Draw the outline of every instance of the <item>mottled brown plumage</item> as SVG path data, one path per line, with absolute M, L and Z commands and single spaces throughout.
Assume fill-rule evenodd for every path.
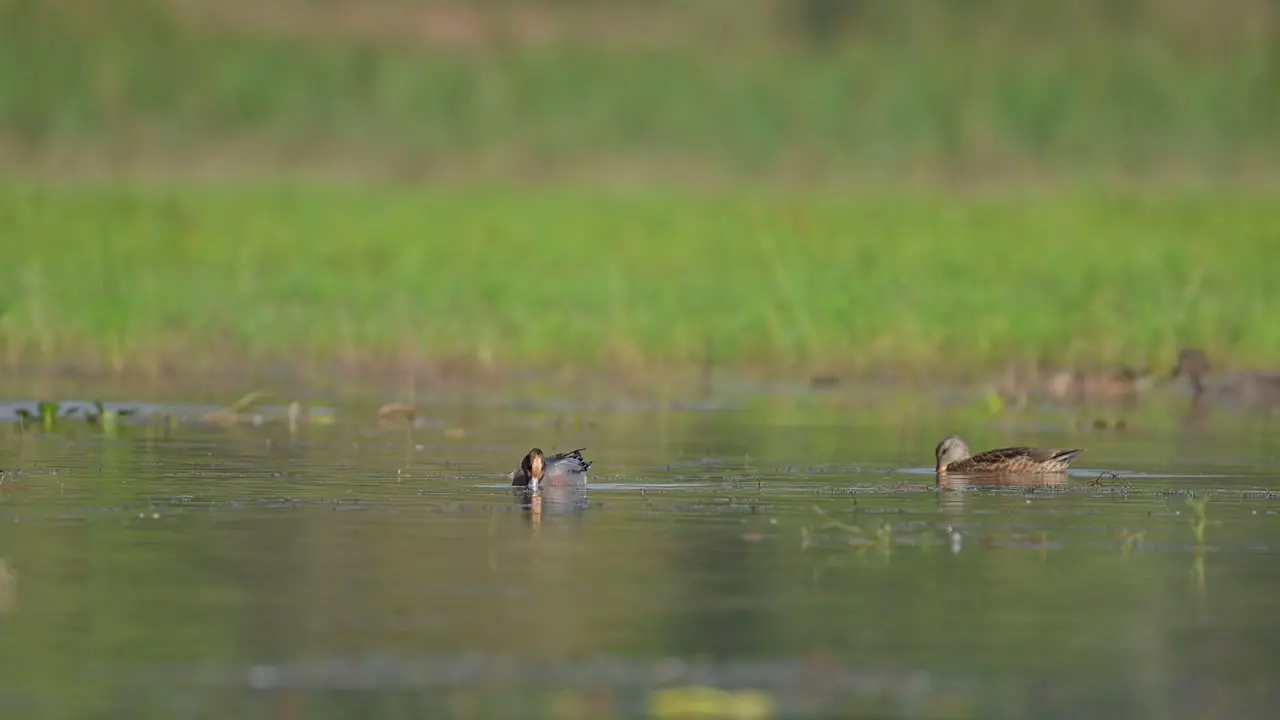
M 1157 379 L 1150 371 L 1127 366 L 1108 370 L 1064 370 L 1050 376 L 1045 385 L 1050 397 L 1060 400 L 1113 400 L 1131 398 L 1146 392 L 1156 385 Z
M 1080 449 L 1059 450 L 1024 447 L 1013 447 L 990 450 L 973 456 L 966 442 L 955 436 L 947 436 L 936 447 L 936 472 L 966 474 L 992 473 L 1020 474 L 1065 472 L 1073 459 L 1084 450 Z
M 1147 368 L 1121 366 L 1110 368 L 1069 368 L 1043 372 L 1034 368 L 1010 368 L 992 389 L 1007 401 L 1022 406 L 1032 398 L 1071 403 L 1098 402 L 1130 402 L 1156 387 L 1163 379 Z
M 1187 377 L 1196 396 L 1210 395 L 1223 397 L 1231 396 L 1248 401 L 1267 403 L 1280 402 L 1280 374 L 1272 372 L 1239 373 L 1221 378 L 1212 384 L 1205 381 L 1212 368 L 1207 355 L 1201 350 L 1188 348 L 1180 351 L 1176 364 L 1171 374 L 1171 378 Z

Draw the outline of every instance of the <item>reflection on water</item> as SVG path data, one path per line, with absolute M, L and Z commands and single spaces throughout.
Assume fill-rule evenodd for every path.
M 223 426 L 139 418 L 109 432 L 90 426 L 0 431 L 0 501 L 0 711 L 3 717 L 680 717 L 900 716 L 905 717 L 1243 717 L 1267 712 L 1276 700 L 1279 507 L 1273 496 L 1274 435 L 1265 418 L 1221 413 L 1186 424 L 1160 407 L 1132 418 L 1121 434 L 1052 415 L 999 416 L 906 403 L 889 412 L 866 413 L 847 394 L 786 401 L 774 397 L 679 409 L 639 402 L 567 410 L 537 405 L 419 404 L 413 427 L 380 428 L 374 411 L 339 409 L 331 426 Z M 983 445 L 1086 446 L 1068 480 L 996 486 L 960 478 L 939 486 L 929 471 L 936 437 L 961 431 Z M 505 473 L 534 444 L 553 451 L 588 446 L 593 460 L 591 488 L 511 489 Z

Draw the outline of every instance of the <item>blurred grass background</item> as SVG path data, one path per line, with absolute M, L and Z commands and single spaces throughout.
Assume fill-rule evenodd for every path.
M 1272 175 L 1280 148 L 1280 4 L 1271 0 L 1083 0 L 1073 3 L 1002 0 L 895 2 L 884 0 L 676 0 L 415 2 L 410 0 L 6 0 L 0 4 L 0 130 L 6 167 L 54 172 L 197 172 L 238 178 L 246 171 L 366 178 L 504 181 L 556 179 L 629 182 L 845 182 L 1127 179 L 1248 179 Z
M 1072 4 L 1023 0 L 709 0 L 412 2 L 408 0 L 0 0 L 0 230 L 8 249 L 0 268 L 0 352 L 9 366 L 70 360 L 124 369 L 193 357 L 266 358 L 326 354 L 500 363 L 621 362 L 634 366 L 701 361 L 709 349 L 724 362 L 862 367 L 908 363 L 977 367 L 1036 358 L 1081 361 L 1164 359 L 1185 343 L 1258 364 L 1280 358 L 1280 301 L 1268 287 L 1280 233 L 1276 185 L 1280 140 L 1280 1 L 1086 0 Z

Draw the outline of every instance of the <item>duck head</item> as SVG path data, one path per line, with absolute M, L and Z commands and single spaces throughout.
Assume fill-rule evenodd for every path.
M 527 480 L 527 485 L 532 488 L 536 488 L 539 483 L 543 478 L 545 473 L 545 456 L 543 451 L 539 448 L 533 448 L 525 457 L 521 463 L 521 471 L 523 475 Z
M 1203 390 L 1203 379 L 1210 371 L 1211 367 L 1210 362 L 1204 352 L 1198 349 L 1187 348 L 1179 352 L 1177 363 L 1171 373 L 1170 378 L 1175 379 L 1185 374 L 1196 392 Z
M 971 451 L 969 447 L 963 440 L 956 436 L 948 436 L 939 443 L 935 451 L 936 459 L 936 472 L 944 472 L 949 464 L 971 457 Z

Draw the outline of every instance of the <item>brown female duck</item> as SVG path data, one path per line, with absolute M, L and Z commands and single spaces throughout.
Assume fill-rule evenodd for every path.
M 990 450 L 974 455 L 967 444 L 957 436 L 947 436 L 936 447 L 936 472 L 940 474 L 947 473 L 969 474 L 992 473 L 1015 474 L 1052 473 L 1066 472 L 1071 461 L 1084 449 L 1059 450 L 1024 447 L 1013 447 Z
M 1242 373 L 1210 383 L 1205 380 L 1211 371 L 1211 364 L 1206 354 L 1201 350 L 1188 348 L 1180 351 L 1176 364 L 1170 376 L 1175 379 L 1186 375 L 1196 397 L 1207 395 L 1234 396 L 1242 399 L 1260 402 L 1280 402 L 1280 373 Z
M 1048 395 L 1056 400 L 1113 400 L 1130 399 L 1149 391 L 1156 383 L 1156 376 L 1148 370 L 1126 366 L 1109 370 L 1088 370 L 1080 369 L 1059 371 L 1048 378 L 1045 384 Z
M 1126 365 L 1112 368 L 1070 368 L 1048 371 L 1032 368 L 1010 368 L 998 382 L 988 388 L 1018 406 L 1024 405 L 1031 399 L 1070 403 L 1101 402 L 1105 403 L 1133 401 L 1157 385 L 1160 378 L 1150 370 Z
M 533 448 L 523 459 L 515 471 L 511 474 L 512 486 L 525 487 L 535 491 L 542 483 L 552 486 L 585 485 L 587 481 L 587 471 L 593 463 L 585 460 L 581 453 L 584 448 L 548 456 L 539 448 Z

